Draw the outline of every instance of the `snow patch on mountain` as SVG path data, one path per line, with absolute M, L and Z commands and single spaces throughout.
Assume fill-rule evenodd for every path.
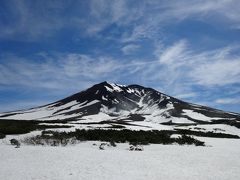
M 183 112 L 184 112 L 183 115 L 187 115 L 189 117 L 194 119 L 206 121 L 210 122 L 212 118 L 206 116 L 200 113 L 196 112 L 192 110 L 190 110 L 184 109 Z
M 119 92 L 123 91 L 119 86 L 119 85 L 112 83 L 109 84 L 112 86 L 113 90 Z

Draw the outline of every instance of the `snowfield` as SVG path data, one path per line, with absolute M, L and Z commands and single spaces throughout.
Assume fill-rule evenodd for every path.
M 100 144 L 100 142 L 83 142 L 73 146 L 62 147 L 40 146 L 28 146 L 24 145 L 19 148 L 15 148 L 7 143 L 6 139 L 0 140 L 0 180 L 44 180 L 48 179 L 53 180 L 114 180 L 160 180 L 158 179 L 167 180 L 199 180 L 240 180 L 240 175 L 239 171 L 240 163 L 240 140 L 234 139 L 198 138 L 206 142 L 206 147 L 172 145 L 152 145 L 144 146 L 144 151 L 139 152 L 135 151 L 128 151 L 129 144 L 117 144 L 117 147 L 108 147 L 104 150 L 99 150 L 98 146 L 93 146 L 92 143 Z

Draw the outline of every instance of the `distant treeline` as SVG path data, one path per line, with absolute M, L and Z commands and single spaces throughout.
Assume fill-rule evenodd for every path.
M 53 124 L 46 125 L 42 125 L 38 123 L 40 122 L 34 121 L 30 121 L 6 120 L 0 120 L 0 139 L 5 137 L 5 135 L 21 134 L 25 134 L 35 130 L 44 130 L 50 128 L 68 128 L 72 126 L 64 125 L 58 125 L 51 123 Z

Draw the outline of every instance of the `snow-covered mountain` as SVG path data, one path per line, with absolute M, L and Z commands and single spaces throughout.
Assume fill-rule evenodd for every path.
M 0 179 L 27 179 L 31 178 L 44 179 L 97 179 L 124 179 L 143 179 L 147 177 L 154 179 L 191 179 L 188 177 L 194 177 L 194 179 L 209 179 L 209 177 L 214 177 L 211 179 L 239 179 L 238 168 L 240 164 L 239 157 L 240 144 L 239 139 L 225 139 L 226 137 L 235 138 L 240 138 L 240 115 L 193 104 L 188 103 L 166 95 L 150 88 L 146 88 L 138 85 L 133 85 L 125 86 L 103 82 L 88 89 L 56 102 L 43 106 L 31 109 L 0 114 L 0 132 L 7 135 L 4 139 L 0 141 L 0 154 L 2 154 L 0 164 Z M 124 128 L 134 130 L 165 130 L 167 136 L 171 132 L 175 132 L 170 136 L 178 137 L 190 130 L 189 135 L 194 135 L 197 140 L 205 141 L 207 148 L 191 146 L 184 147 L 175 145 L 169 146 L 154 144 L 150 146 L 144 146 L 144 153 L 136 153 L 128 151 L 129 147 L 127 143 L 117 143 L 117 147 L 108 147 L 103 151 L 98 149 L 103 142 L 90 141 L 88 142 L 82 139 L 80 144 L 71 145 L 67 148 L 58 148 L 46 146 L 26 146 L 16 149 L 11 146 L 6 144 L 13 138 L 23 142 L 30 142 L 31 137 L 36 140 L 31 143 L 39 142 L 41 134 L 45 129 L 55 131 L 70 131 L 77 136 L 79 135 L 75 128 L 81 129 L 108 128 L 115 129 Z M 49 143 L 51 140 L 51 131 L 45 131 L 44 135 Z M 41 125 L 49 125 L 42 129 L 35 129 L 35 123 Z M 20 128 L 26 128 L 27 132 L 33 131 L 26 134 L 17 135 L 19 132 L 23 133 Z M 57 138 L 63 137 L 63 139 L 67 137 L 65 133 Z M 209 137 L 223 137 L 223 139 L 207 138 Z M 51 125 L 57 125 L 57 129 L 53 129 Z M 5 126 L 8 129 L 4 132 L 1 132 Z M 28 128 L 26 127 L 34 124 L 34 128 Z M 35 122 L 23 122 L 27 120 L 31 120 Z M 28 166 L 22 165 L 25 161 Z M 184 176 L 178 176 L 183 172 Z M 193 161 L 195 168 L 192 168 Z M 153 134 L 157 131 L 155 131 L 149 134 Z M 99 164 L 101 167 L 99 171 Z M 21 173 L 25 171 L 28 173 Z M 224 173 L 218 173 L 224 171 Z
M 209 128 L 210 125 L 214 129 L 221 129 L 222 126 L 228 126 L 239 128 L 240 118 L 240 114 L 227 112 L 207 107 L 189 103 L 180 100 L 164 94 L 153 89 L 137 85 L 132 85 L 126 86 L 105 82 L 101 82 L 103 83 L 97 84 L 86 90 L 78 93 L 56 102 L 43 106 L 31 109 L 0 114 L 0 120 L 31 120 L 44 121 L 71 122 L 77 124 L 86 125 L 89 127 L 105 127 L 116 126 L 133 127 L 141 129 L 151 128 L 156 129 L 168 129 L 173 126 L 177 126 L 181 128 L 185 126 L 196 128 L 196 125 L 203 129 Z

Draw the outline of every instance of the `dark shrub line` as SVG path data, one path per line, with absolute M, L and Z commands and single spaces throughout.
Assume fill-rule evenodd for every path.
M 7 135 L 0 133 L 0 134 L 0 139 L 6 138 L 4 137 Z
M 222 133 L 209 132 L 195 131 L 183 129 L 179 129 L 175 128 L 174 131 L 175 129 L 178 134 L 192 135 L 204 137 L 208 137 L 221 138 L 231 138 L 238 139 L 240 138 L 239 136 L 230 134 Z
M 97 129 L 88 130 L 82 129 L 77 129 L 76 131 L 72 132 L 62 132 L 44 131 L 43 130 L 42 135 L 35 137 L 32 138 L 32 140 L 27 142 L 35 142 L 32 144 L 38 144 L 38 142 L 42 142 L 44 139 L 48 141 L 51 139 L 57 141 L 57 140 L 61 142 L 64 140 L 75 138 L 80 141 L 88 141 L 86 140 L 95 141 L 106 141 L 112 143 L 116 142 L 119 143 L 125 143 L 127 142 L 134 145 L 139 144 L 146 145 L 151 143 L 152 144 L 171 144 L 176 143 L 181 145 L 186 144 L 200 146 L 204 146 L 204 142 L 198 140 L 186 135 L 181 136 L 177 138 L 173 138 L 171 137 L 172 133 L 167 131 L 141 131 L 143 130 L 138 131 L 126 130 L 128 129 L 119 130 L 107 129 L 109 130 Z
M 6 135 L 17 134 L 25 134 L 35 130 L 43 130 L 49 128 L 69 128 L 72 126 L 62 125 L 39 125 L 39 122 L 31 121 L 26 121 L 8 120 L 1 120 L 0 123 L 0 134 Z

